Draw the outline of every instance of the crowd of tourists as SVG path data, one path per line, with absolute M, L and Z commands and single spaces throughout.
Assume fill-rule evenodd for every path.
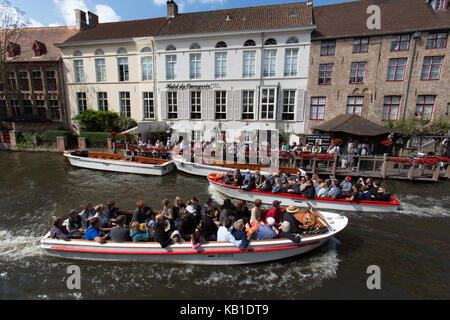
M 115 201 L 108 201 L 106 206 L 100 205 L 94 206 L 90 203 L 85 203 L 83 211 L 70 210 L 68 219 L 57 217 L 53 218 L 50 238 L 63 240 L 82 239 L 103 243 L 107 241 L 120 242 L 158 242 L 163 248 L 172 244 L 190 242 L 193 250 L 199 249 L 203 243 L 213 241 L 222 241 L 229 242 L 242 249 L 246 249 L 252 240 L 268 240 L 278 238 L 289 239 L 296 243 L 300 243 L 303 236 L 308 234 L 322 232 L 325 227 L 320 224 L 313 214 L 299 210 L 294 205 L 285 210 L 280 207 L 280 202 L 275 201 L 272 208 L 266 211 L 262 208 L 262 200 L 255 200 L 251 210 L 246 202 L 242 201 L 235 205 L 229 199 L 225 199 L 223 205 L 216 205 L 210 198 L 202 206 L 196 197 L 184 202 L 177 196 L 173 202 L 167 199 L 162 200 L 161 211 L 155 211 L 142 200 L 136 203 L 136 208 L 132 215 L 123 214 L 117 207 Z
M 246 191 L 257 190 L 267 192 L 297 195 L 305 197 L 309 199 L 318 198 L 345 199 L 351 201 L 391 201 L 391 194 L 387 192 L 385 188 L 381 186 L 379 182 L 369 178 L 365 179 L 361 178 L 355 182 L 352 182 L 352 177 L 348 176 L 342 181 L 328 179 L 324 180 L 315 175 L 310 178 L 304 171 L 299 171 L 295 174 L 285 174 L 280 170 L 275 174 L 269 176 L 264 175 L 257 171 L 253 174 L 248 169 L 242 173 L 240 169 L 235 169 L 234 173 L 230 170 L 223 178 L 223 183 L 237 186 Z

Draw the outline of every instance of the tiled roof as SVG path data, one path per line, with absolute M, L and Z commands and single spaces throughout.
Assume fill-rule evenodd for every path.
M 450 28 L 450 15 L 448 11 L 434 11 L 431 5 L 424 0 L 361 0 L 330 5 L 318 6 L 313 8 L 314 22 L 318 26 L 317 30 L 312 33 L 312 39 L 330 38 L 337 37 L 348 37 L 358 35 L 369 35 L 402 32 L 407 32 L 431 29 L 446 29 Z M 371 16 L 367 12 L 367 8 L 371 5 L 378 5 L 381 10 L 381 30 L 371 30 L 367 28 L 367 19 Z
M 140 20 L 127 21 L 107 23 L 101 23 L 92 28 L 89 28 L 78 33 L 66 40 L 64 44 L 75 42 L 98 41 L 104 40 L 123 39 L 145 37 L 153 36 L 157 34 L 163 25 L 167 22 L 167 17 L 159 18 Z
M 58 61 L 61 56 L 61 50 L 53 44 L 63 41 L 76 33 L 76 29 L 72 27 L 40 27 L 36 28 L 27 28 L 23 29 L 23 33 L 19 40 L 15 42 L 20 46 L 20 55 L 12 58 L 8 58 L 6 62 L 51 61 Z M 36 43 L 41 47 L 45 44 L 45 54 L 35 58 L 33 47 Z
M 287 28 L 305 26 L 309 26 L 313 24 L 312 11 L 311 6 L 308 6 L 303 2 L 294 3 L 231 9 L 178 14 L 175 18 L 169 20 L 167 24 L 162 28 L 158 35 L 173 35 L 207 33 L 211 33 L 254 30 L 265 30 Z M 227 15 L 231 19 L 227 22 Z

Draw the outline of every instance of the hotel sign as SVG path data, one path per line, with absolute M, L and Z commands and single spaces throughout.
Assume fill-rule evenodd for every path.
M 218 88 L 220 87 L 219 83 L 213 83 L 209 84 L 168 84 L 166 85 L 166 89 L 177 90 L 198 90 L 211 89 Z

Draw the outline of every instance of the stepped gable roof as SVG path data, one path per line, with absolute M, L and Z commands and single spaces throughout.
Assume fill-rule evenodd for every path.
M 313 26 L 312 7 L 303 2 L 297 2 L 295 3 L 250 7 L 201 12 L 185 13 L 179 14 L 168 20 L 159 33 L 158 36 L 166 36 L 188 34 L 232 32 L 255 30 L 265 30 Z M 226 18 L 229 14 L 229 19 Z
M 319 6 L 313 8 L 314 22 L 317 26 L 317 30 L 312 33 L 312 40 L 317 40 L 327 38 L 334 38 L 358 36 L 395 33 L 445 29 L 450 29 L 450 14 L 448 10 L 444 11 L 435 11 L 430 3 L 425 0 L 360 0 L 335 4 Z M 381 10 L 381 29 L 377 29 L 371 30 L 367 28 L 367 19 L 372 15 L 366 12 L 370 5 L 378 5 Z
M 337 116 L 333 119 L 314 128 L 314 130 L 326 132 L 339 132 L 346 133 L 359 136 L 377 136 L 387 134 L 394 132 L 394 130 L 379 125 L 373 122 L 358 115 L 354 114 L 345 114 Z
M 157 18 L 140 20 L 125 21 L 106 23 L 99 23 L 94 27 L 83 30 L 74 35 L 65 41 L 64 44 L 83 42 L 107 40 L 137 38 L 155 36 L 167 21 L 166 16 L 161 18 Z
M 48 61 L 59 61 L 61 54 L 60 49 L 55 46 L 54 43 L 62 42 L 73 35 L 78 31 L 73 27 L 39 27 L 35 28 L 24 28 L 22 35 L 15 43 L 20 46 L 20 54 L 14 57 L 7 58 L 7 62 L 25 62 Z M 35 56 L 35 52 L 33 48 L 36 44 L 41 50 L 45 48 L 41 56 Z

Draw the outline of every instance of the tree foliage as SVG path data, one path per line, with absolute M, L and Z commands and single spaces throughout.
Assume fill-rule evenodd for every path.
M 130 129 L 137 126 L 136 121 L 132 119 L 124 117 L 117 113 L 109 111 L 96 111 L 87 109 L 84 113 L 80 114 L 73 118 L 73 120 L 79 121 L 82 127 L 82 131 L 93 132 L 122 132 Z

